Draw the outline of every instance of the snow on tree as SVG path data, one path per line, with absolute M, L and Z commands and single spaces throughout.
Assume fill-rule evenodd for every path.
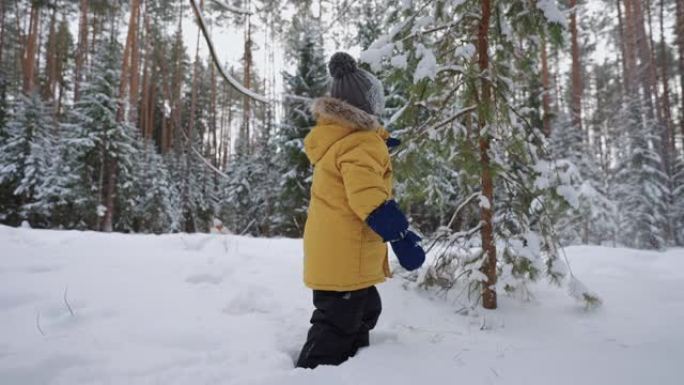
M 446 288 L 463 287 L 471 295 L 470 304 L 482 302 L 486 308 L 496 307 L 495 288 L 527 294 L 527 282 L 543 277 L 575 287 L 579 287 L 560 254 L 549 206 L 562 199 L 576 200 L 577 194 L 568 177 L 558 178 L 559 171 L 549 159 L 541 129 L 526 120 L 525 90 L 516 79 L 539 70 L 538 55 L 540 36 L 546 35 L 553 44 L 560 43 L 563 24 L 546 18 L 553 4 L 546 4 L 543 10 L 525 1 L 490 2 L 485 0 L 427 3 L 420 7 L 393 6 L 388 17 L 397 21 L 363 53 L 360 58 L 376 70 L 384 69 L 386 79 L 408 77 L 412 81 L 408 100 L 396 120 L 408 122 L 404 137 L 409 140 L 408 149 L 422 150 L 426 143 L 448 143 L 451 149 L 443 156 L 459 166 L 459 202 L 454 202 L 454 213 L 447 215 L 431 245 L 438 258 L 418 279 L 421 285 Z M 585 290 L 576 297 L 594 304 L 599 298 Z
M 56 128 L 56 123 L 53 118 L 51 110 L 40 98 L 37 92 L 29 95 L 20 95 L 16 100 L 13 114 L 7 123 L 5 130 L 5 136 L 0 142 L 0 186 L 8 195 L 2 199 L 2 215 L 7 222 L 17 224 L 26 220 L 34 227 L 43 227 L 49 225 L 40 213 L 46 214 L 38 206 L 37 199 L 41 198 L 41 187 L 52 170 L 51 165 L 56 158 L 54 133 Z
M 116 165 L 119 174 L 116 182 L 115 191 L 116 204 L 123 207 L 129 205 L 124 194 L 133 182 L 128 178 L 132 174 L 133 158 L 138 150 L 136 146 L 138 138 L 133 127 L 125 121 L 118 121 L 116 115 L 119 104 L 118 93 L 120 70 L 117 65 L 120 61 L 121 47 L 115 40 L 109 39 L 100 44 L 93 59 L 87 81 L 82 86 L 81 97 L 71 110 L 69 123 L 73 128 L 72 144 L 78 166 L 73 170 L 79 174 L 83 186 L 87 186 L 80 200 L 82 218 L 89 228 L 100 228 L 107 206 L 105 201 L 106 175 L 107 161 Z M 117 217 L 115 227 L 122 229 L 118 226 L 124 224 L 125 218 Z
M 311 181 L 311 168 L 304 152 L 303 140 L 315 123 L 309 108 L 314 98 L 324 95 L 328 87 L 328 77 L 325 57 L 323 53 L 323 43 L 319 25 L 312 18 L 310 10 L 304 9 L 301 16 L 296 19 L 289 33 L 289 50 L 292 54 L 296 66 L 293 74 L 284 73 L 285 87 L 284 107 L 285 115 L 275 140 L 279 149 L 275 162 L 282 175 L 278 183 L 279 189 L 273 221 L 279 233 L 291 236 L 301 236 L 306 217 Z
M 134 182 L 131 206 L 132 229 L 139 232 L 164 233 L 180 231 L 181 227 L 180 195 L 173 185 L 167 163 L 162 155 L 157 152 L 154 143 L 143 140 L 140 145 L 141 149 L 136 155 L 134 166 Z
M 675 241 L 677 245 L 684 245 L 684 153 L 680 153 L 674 161 L 673 170 L 673 189 L 672 193 L 673 199 L 673 224 Z
M 576 205 L 569 204 L 559 208 L 560 212 L 556 226 L 562 245 L 594 243 L 598 244 L 613 239 L 615 231 L 615 221 L 616 209 L 615 205 L 606 192 L 608 175 L 604 175 L 594 157 L 595 152 L 585 140 L 583 132 L 575 125 L 570 123 L 569 118 L 563 113 L 555 124 L 550 140 L 550 152 L 558 167 L 563 169 L 570 177 L 569 184 L 577 194 L 577 200 Z
M 624 128 L 624 134 L 618 140 L 618 160 L 614 178 L 615 196 L 618 206 L 618 231 L 620 235 L 620 242 L 630 247 L 660 249 L 664 248 L 667 242 L 668 206 L 670 192 L 667 183 L 667 176 L 662 169 L 662 160 L 658 152 L 661 136 L 657 131 L 659 127 L 655 122 L 642 113 L 644 107 L 641 101 L 634 97 L 627 97 L 619 116 L 621 124 Z

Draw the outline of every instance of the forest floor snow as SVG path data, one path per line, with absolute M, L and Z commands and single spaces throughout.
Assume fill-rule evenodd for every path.
M 276 384 L 280 385 L 445 384 L 681 384 L 681 372 L 684 361 L 684 249 L 655 252 L 603 247 L 571 247 L 566 250 L 575 274 L 605 301 L 602 307 L 588 312 L 561 289 L 542 283 L 533 285 L 534 300 L 527 302 L 500 295 L 500 309 L 467 316 L 457 312 L 457 306 L 423 291 L 405 289 L 399 277 L 379 286 L 385 309 L 367 347 L 340 367 L 321 367 L 315 370 L 293 369 L 293 362 L 305 338 L 311 311 L 311 293 L 301 283 L 301 240 L 265 239 L 212 234 L 134 235 L 0 228 L 0 385 L 62 384 Z

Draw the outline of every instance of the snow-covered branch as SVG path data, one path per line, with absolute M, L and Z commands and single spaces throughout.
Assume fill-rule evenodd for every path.
M 214 3 L 225 9 L 229 11 L 238 14 L 249 15 L 252 13 L 247 9 L 245 9 L 234 6 L 229 4 L 225 1 L 213 0 Z

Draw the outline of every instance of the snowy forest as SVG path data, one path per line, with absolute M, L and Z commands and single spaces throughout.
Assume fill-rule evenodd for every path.
M 0 222 L 13 226 L 143 233 L 206 232 L 217 228 L 239 235 L 300 237 L 306 217 L 311 171 L 301 143 L 314 122 L 307 106 L 328 91 L 327 57 L 338 49 L 356 50 L 362 66 L 381 77 L 387 97 L 383 125 L 403 142 L 393 153 L 396 198 L 441 257 L 423 279 L 426 285 L 446 285 L 455 268 L 480 277 L 473 264 L 493 280 L 497 270 L 502 279 L 527 280 L 543 274 L 555 279 L 564 274 L 557 247 L 574 244 L 608 245 L 661 250 L 684 242 L 684 28 L 684 1 L 438 1 L 254 0 L 229 2 L 209 1 L 2 1 L 0 33 Z M 239 31 L 240 61 L 222 62 L 222 44 L 211 37 L 223 28 Z M 479 255 L 464 256 L 479 247 Z
M 684 301 L 684 0 L 0 0 L 0 328 L 0 384 L 153 384 L 414 384 L 419 381 L 524 384 L 611 384 L 681 384 Z M 367 348 L 340 370 L 292 371 L 311 315 L 310 292 L 301 284 L 302 239 L 310 203 L 314 167 L 305 153 L 305 138 L 316 124 L 311 103 L 331 93 L 330 57 L 340 51 L 352 55 L 360 68 L 378 77 L 384 89 L 384 113 L 376 119 L 400 144 L 389 149 L 394 198 L 423 243 L 427 262 L 412 272 L 397 265 L 394 250 L 382 290 L 383 314 Z

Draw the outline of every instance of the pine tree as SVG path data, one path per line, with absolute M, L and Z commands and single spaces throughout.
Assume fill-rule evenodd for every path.
M 321 35 L 315 22 L 309 22 L 310 18 L 299 18 L 293 26 L 290 34 L 291 42 L 290 50 L 295 53 L 296 69 L 293 74 L 284 74 L 286 95 L 284 100 L 285 116 L 277 138 L 279 149 L 276 164 L 282 175 L 279 183 L 279 193 L 276 199 L 277 205 L 274 221 L 274 225 L 279 233 L 290 236 L 301 236 L 305 219 L 311 182 L 311 171 L 309 162 L 304 152 L 303 140 L 315 122 L 308 108 L 312 99 L 323 95 L 327 91 L 328 81 L 325 58 L 323 54 Z
M 79 176 L 75 171 L 80 165 L 75 157 L 76 153 L 71 131 L 71 126 L 67 124 L 59 124 L 57 129 L 53 146 L 51 150 L 51 160 L 45 176 L 37 189 L 35 202 L 31 205 L 31 209 L 46 218 L 50 227 L 69 228 L 84 228 L 80 216 L 79 203 L 87 191 L 81 184 Z
M 463 277 L 469 293 L 480 292 L 474 299 L 488 308 L 496 307 L 496 288 L 527 293 L 526 283 L 544 276 L 555 282 L 565 281 L 569 287 L 580 288 L 559 256 L 558 244 L 549 207 L 562 199 L 575 200 L 576 193 L 566 178 L 557 178 L 558 170 L 548 159 L 540 118 L 529 122 L 528 91 L 520 84 L 539 72 L 538 53 L 542 34 L 550 44 L 559 45 L 566 19 L 552 1 L 465 1 L 428 3 L 417 11 L 406 1 L 395 10 L 397 22 L 361 56 L 375 71 L 386 67 L 387 79 L 409 75 L 413 83 L 401 117 L 408 122 L 407 131 L 411 131 L 409 147 L 422 148 L 424 141 L 440 141 L 451 145 L 447 158 L 458 164 L 460 201 L 453 202 L 454 211 L 443 224 L 434 243 L 438 258 L 422 278 L 422 285 L 450 288 L 457 284 L 454 277 Z M 591 302 L 597 299 L 583 288 L 572 293 L 579 298 Z M 467 207 L 471 214 L 456 229 L 454 223 Z M 520 60 L 520 52 L 526 52 L 524 60 Z
M 175 188 L 166 162 L 163 156 L 158 153 L 155 145 L 151 141 L 141 140 L 134 158 L 129 178 L 132 182 L 129 191 L 129 204 L 123 206 L 127 210 L 119 212 L 121 217 L 127 218 L 127 226 L 131 231 L 157 234 L 180 231 L 181 225 L 180 194 Z
M 77 166 L 72 169 L 78 173 L 81 183 L 85 188 L 79 201 L 83 223 L 89 228 L 94 229 L 98 228 L 106 211 L 105 197 L 106 170 L 108 160 L 117 166 L 119 175 L 115 188 L 116 203 L 124 208 L 128 205 L 125 194 L 131 183 L 127 176 L 132 174 L 133 158 L 136 154 L 138 138 L 133 127 L 124 121 L 118 121 L 116 116 L 119 104 L 118 93 L 120 71 L 117 65 L 120 61 L 121 47 L 115 40 L 111 39 L 100 44 L 93 59 L 88 79 L 82 86 L 81 97 L 71 111 L 69 124 L 73 126 L 72 142 Z M 129 228 L 126 218 L 120 216 L 115 219 L 116 228 Z
M 684 154 L 680 153 L 673 165 L 673 209 L 673 222 L 675 242 L 678 246 L 684 245 Z
M 668 221 L 668 198 L 670 193 L 667 186 L 667 177 L 662 170 L 662 160 L 658 152 L 661 137 L 658 132 L 659 127 L 653 120 L 649 120 L 641 111 L 645 107 L 638 98 L 628 97 L 620 114 L 625 133 L 618 143 L 620 150 L 615 176 L 615 198 L 618 204 L 618 228 L 621 242 L 629 247 L 661 249 L 666 246 L 667 238 L 666 229 Z
M 54 149 L 54 134 L 56 123 L 53 118 L 49 107 L 42 101 L 36 92 L 29 95 L 20 95 L 16 101 L 13 115 L 7 123 L 6 136 L 0 143 L 0 189 L 9 195 L 2 197 L 1 215 L 4 222 L 17 225 L 25 219 L 33 226 L 44 227 L 48 225 L 46 219 L 36 207 L 39 191 L 50 171 L 50 165 L 55 158 Z
M 577 192 L 577 200 L 561 209 L 557 225 L 561 242 L 563 245 L 593 243 L 598 244 L 611 239 L 615 230 L 615 206 L 606 193 L 606 181 L 608 176 L 603 174 L 598 164 L 594 158 L 594 152 L 584 139 L 584 133 L 575 125 L 570 123 L 570 119 L 565 115 L 561 115 L 555 124 L 550 140 L 550 152 L 558 167 L 562 168 L 569 178 L 567 185 L 572 186 L 573 190 Z

